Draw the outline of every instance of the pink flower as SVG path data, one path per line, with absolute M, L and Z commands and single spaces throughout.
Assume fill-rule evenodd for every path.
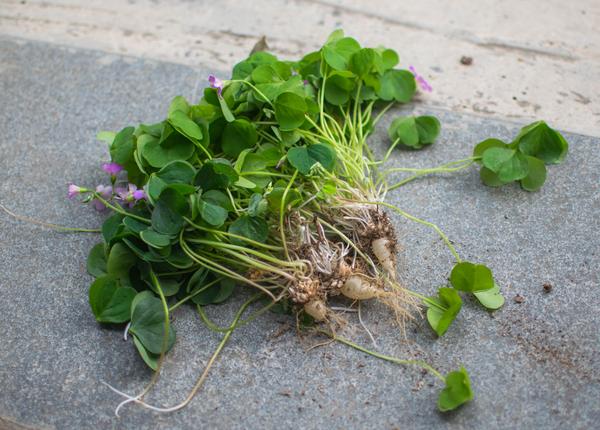
M 212 74 L 208 76 L 208 81 L 211 88 L 217 89 L 217 92 L 220 97 L 222 95 L 223 87 L 223 82 Z
M 413 66 L 409 66 L 409 70 L 411 71 L 414 76 L 416 81 L 419 85 L 422 90 L 427 92 L 431 92 L 432 88 L 430 84 L 426 81 L 424 77 L 418 74 Z
M 84 189 L 80 187 L 73 184 L 70 184 L 68 187 L 68 198 L 72 198 L 76 195 L 81 193 L 85 190 Z
M 98 185 L 96 188 L 96 192 L 100 194 L 104 200 L 111 200 L 113 195 L 113 191 L 112 186 L 110 186 Z M 102 211 L 106 209 L 106 207 L 103 202 L 97 199 L 94 199 L 92 203 L 97 211 Z
M 130 208 L 134 206 L 137 201 L 144 199 L 146 199 L 146 195 L 143 189 L 138 189 L 136 185 L 130 183 L 127 188 L 117 188 L 116 190 L 117 198 L 130 207 Z
M 119 172 L 123 170 L 122 166 L 114 162 L 110 162 L 112 163 L 106 163 L 101 166 L 104 171 L 112 176 L 116 176 Z

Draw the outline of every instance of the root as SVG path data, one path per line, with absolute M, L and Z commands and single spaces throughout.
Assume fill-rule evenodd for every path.
M 386 292 L 379 288 L 375 282 L 370 282 L 364 279 L 364 277 L 357 275 L 352 275 L 345 282 L 340 291 L 345 296 L 354 300 L 365 300 L 380 297 Z
M 382 237 L 374 240 L 371 244 L 371 248 L 375 256 L 383 268 L 392 279 L 396 279 L 396 255 L 394 252 L 396 247 L 395 244 L 386 237 Z
M 326 320 L 329 312 L 325 303 L 323 299 L 314 299 L 304 304 L 303 308 L 306 313 L 319 322 Z

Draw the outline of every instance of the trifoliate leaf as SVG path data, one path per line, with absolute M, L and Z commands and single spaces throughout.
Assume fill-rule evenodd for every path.
M 453 287 L 461 291 L 471 292 L 488 290 L 494 286 L 494 282 L 491 270 L 484 265 L 480 264 L 475 264 L 468 262 L 462 262 L 456 264 L 452 270 L 450 277 L 450 281 Z
M 438 289 L 438 297 L 431 297 L 430 299 L 433 303 L 426 303 L 428 307 L 427 314 L 427 319 L 430 325 L 437 334 L 439 336 L 443 336 L 460 311 L 462 305 L 462 301 L 459 295 L 455 289 L 444 287 Z
M 438 409 L 443 412 L 453 410 L 473 399 L 473 394 L 470 385 L 469 377 L 467 372 L 463 367 L 460 370 L 451 372 L 446 376 L 446 386 L 441 392 L 438 399 Z

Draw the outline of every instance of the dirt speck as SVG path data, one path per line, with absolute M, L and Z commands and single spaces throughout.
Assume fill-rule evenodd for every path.
M 519 294 L 516 294 L 513 299 L 515 303 L 521 304 L 521 303 L 525 302 L 525 298 Z
M 544 283 L 543 285 L 543 289 L 544 293 L 550 293 L 552 291 L 553 287 L 550 283 Z
M 473 64 L 473 58 L 469 56 L 463 56 L 460 58 L 460 62 L 462 65 L 469 66 Z

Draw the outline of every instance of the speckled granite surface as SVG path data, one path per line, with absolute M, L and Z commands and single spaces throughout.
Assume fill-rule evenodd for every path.
M 99 382 L 106 381 L 130 393 L 141 389 L 151 377 L 131 344 L 122 340 L 120 331 L 103 329 L 94 321 L 86 300 L 90 278 L 85 269 L 86 254 L 97 238 L 92 235 L 56 233 L 0 215 L 0 425 L 64 429 L 144 428 L 436 428 L 592 428 L 600 419 L 600 342 L 598 326 L 600 322 L 600 208 L 598 139 L 568 134 L 571 150 L 564 165 L 550 167 L 548 181 L 539 193 L 526 193 L 513 186 L 493 190 L 480 184 L 476 170 L 421 179 L 389 195 L 388 200 L 414 215 L 435 222 L 449 235 L 464 258 L 485 262 L 492 268 L 508 300 L 503 310 L 490 314 L 468 299 L 458 319 L 444 338 L 437 340 L 423 320 L 409 329 L 406 340 L 397 332 L 386 309 L 373 304 L 364 306 L 364 318 L 377 339 L 378 350 L 401 357 L 420 357 L 431 361 L 445 373 L 463 363 L 470 371 L 476 400 L 454 413 L 442 415 L 435 410 L 438 382 L 419 371 L 382 362 L 338 344 L 306 351 L 315 339 L 297 337 L 287 317 L 269 314 L 236 331 L 197 397 L 187 409 L 163 416 L 134 406 L 126 407 L 118 420 L 112 412 L 120 399 Z M 96 227 L 102 216 L 65 198 L 67 182 L 93 185 L 103 177 L 98 163 L 108 157 L 104 145 L 93 140 L 97 131 L 162 118 L 172 96 L 180 94 L 195 100 L 209 71 L 0 38 L 0 201 L 18 213 L 66 225 Z M 206 329 L 189 307 L 174 313 L 179 336 L 159 385 L 148 399 L 154 403 L 172 405 L 185 397 L 220 338 Z M 420 152 L 396 152 L 390 165 L 424 167 L 467 156 L 474 143 L 488 136 L 511 138 L 522 125 L 439 111 L 444 130 L 439 144 Z M 448 274 L 453 260 L 433 231 L 394 216 L 405 249 L 400 259 L 402 280 L 418 291 L 432 293 Z M 212 316 L 224 325 L 230 320 L 241 298 L 210 310 Z M 381 151 L 387 143 L 383 123 L 374 145 Z M 358 329 L 349 335 L 364 345 L 370 344 L 367 336 Z M 517 293 L 526 299 L 520 305 L 512 300 Z M 551 293 L 543 292 L 543 283 L 553 284 Z

